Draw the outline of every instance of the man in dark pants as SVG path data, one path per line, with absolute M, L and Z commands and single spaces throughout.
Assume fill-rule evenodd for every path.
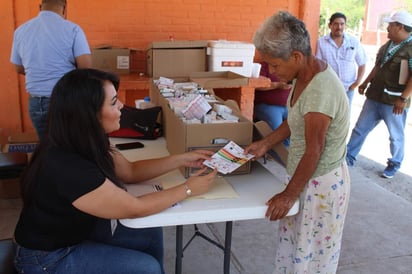
M 404 132 L 408 109 L 410 105 L 410 97 L 412 94 L 412 79 L 411 75 L 412 67 L 412 37 L 410 34 L 412 31 L 412 15 L 405 11 L 400 11 L 395 13 L 389 18 L 385 20 L 389 24 L 387 28 L 389 41 L 379 49 L 374 67 L 363 83 L 359 87 L 359 93 L 363 94 L 366 88 L 366 100 L 360 115 L 351 135 L 347 148 L 347 152 L 346 161 L 349 166 L 353 166 L 357 156 L 369 132 L 375 128 L 378 123 L 383 119 L 388 129 L 390 137 L 390 150 L 392 157 L 388 159 L 387 166 L 383 172 L 381 177 L 388 178 L 392 178 L 400 167 L 404 156 L 404 145 L 405 141 Z

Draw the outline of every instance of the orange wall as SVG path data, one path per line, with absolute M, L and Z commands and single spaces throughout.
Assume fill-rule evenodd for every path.
M 279 10 L 287 10 L 304 21 L 312 35 L 312 43 L 314 47 L 318 26 L 320 0 L 257 0 L 253 1 L 237 0 L 126 0 L 119 1 L 106 0 L 68 0 L 68 19 L 80 25 L 86 34 L 91 47 L 102 44 L 108 44 L 120 47 L 130 47 L 138 49 L 146 49 L 150 42 L 166 40 L 171 36 L 176 40 L 211 40 L 222 39 L 238 41 L 251 41 L 255 30 L 265 18 Z M 5 0 L 0 2 L 0 24 L 1 28 L 0 43 L 0 78 L 2 85 L 0 96 L 0 136 L 14 132 L 26 132 L 33 131 L 27 108 L 27 94 L 24 88 L 24 77 L 17 76 L 9 60 L 13 34 L 14 29 L 29 19 L 34 17 L 38 14 L 40 0 Z

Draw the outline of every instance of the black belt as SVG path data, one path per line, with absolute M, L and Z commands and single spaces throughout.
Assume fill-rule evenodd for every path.
M 29 96 L 32 98 L 51 98 L 48 96 L 43 96 L 30 94 Z

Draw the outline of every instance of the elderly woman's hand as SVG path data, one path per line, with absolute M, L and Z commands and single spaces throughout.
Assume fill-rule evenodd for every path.
M 268 206 L 265 216 L 272 221 L 274 221 L 282 218 L 285 217 L 294 204 L 298 197 L 294 194 L 289 193 L 285 191 L 275 195 L 269 200 L 266 203 Z
M 248 146 L 244 149 L 244 154 L 251 154 L 255 155 L 255 159 L 261 157 L 269 150 L 270 146 L 266 140 L 264 139 L 254 142 Z

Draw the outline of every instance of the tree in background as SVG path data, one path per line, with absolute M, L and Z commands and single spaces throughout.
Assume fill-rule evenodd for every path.
M 382 13 L 379 17 L 378 23 L 378 27 L 379 31 L 384 32 L 386 32 L 387 27 L 387 23 L 384 22 L 384 18 L 391 16 L 392 12 L 400 10 L 405 10 L 409 12 L 412 12 L 412 0 L 397 0 L 393 6 L 393 8 L 388 9 L 386 13 Z
M 347 18 L 347 31 L 353 34 L 358 37 L 360 37 L 361 29 L 362 25 L 362 21 L 365 15 L 365 0 L 347 0 L 343 1 L 329 0 L 321 0 L 320 12 L 319 29 L 319 37 L 329 33 L 328 25 L 330 16 L 336 12 L 341 12 L 345 14 Z M 407 1 L 412 3 L 412 0 Z
M 412 12 L 412 0 L 399 0 L 400 4 L 399 3 L 400 8 L 398 9 L 405 9 L 409 12 Z

